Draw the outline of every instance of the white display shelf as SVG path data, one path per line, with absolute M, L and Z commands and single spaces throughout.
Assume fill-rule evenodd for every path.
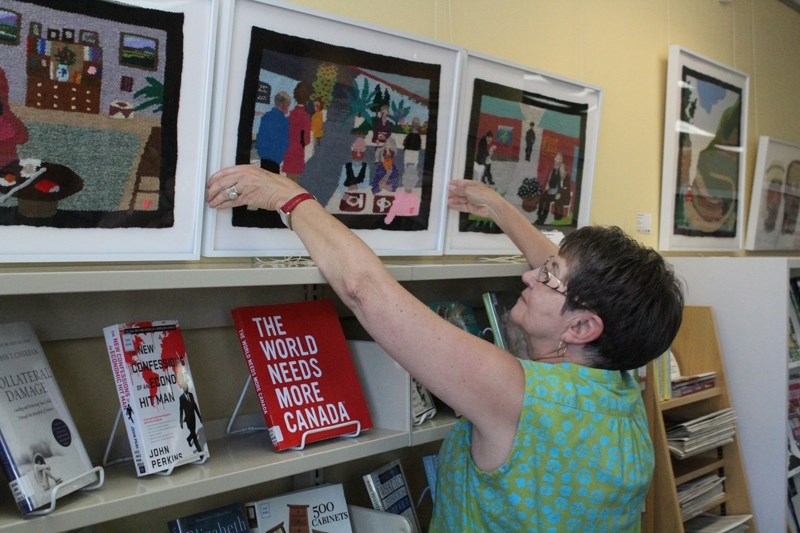
M 298 262 L 269 263 L 242 260 L 225 262 L 115 264 L 48 266 L 0 266 L 0 295 L 53 294 L 131 290 L 149 290 L 294 285 L 327 283 L 315 266 L 295 266 Z M 470 258 L 442 259 L 438 261 L 410 258 L 406 260 L 395 258 L 384 262 L 387 269 L 398 281 L 502 277 L 521 275 L 528 268 L 525 263 L 511 258 L 507 261 L 500 262 L 493 258 Z
M 153 475 L 137 479 L 133 463 L 121 463 L 105 468 L 105 484 L 98 490 L 69 495 L 59 501 L 53 514 L 25 519 L 20 516 L 15 506 L 7 498 L 0 510 L 0 531 L 24 533 L 66 531 L 221 493 L 286 477 L 362 457 L 406 447 L 408 438 L 405 432 L 377 428 L 367 431 L 354 438 L 339 438 L 311 445 L 300 451 L 273 452 L 266 431 L 236 435 L 208 442 L 211 458 L 202 465 L 186 465 L 176 468 L 170 476 Z
M 87 379 L 102 380 L 111 379 L 102 340 L 102 326 L 155 315 L 175 317 L 188 334 L 199 334 L 204 342 L 199 346 L 201 353 L 192 352 L 191 361 L 201 360 L 207 365 L 222 364 L 245 373 L 233 360 L 240 358 L 231 330 L 230 308 L 242 305 L 288 302 L 317 297 L 330 290 L 316 266 L 268 266 L 245 259 L 182 263 L 47 265 L 0 265 L 0 322 L 30 320 L 52 358 L 67 358 L 63 364 L 70 370 L 75 363 L 84 372 L 87 362 L 96 374 Z M 445 410 L 416 428 L 410 422 L 410 376 L 372 342 L 352 341 L 350 346 L 375 426 L 354 438 L 340 438 L 308 445 L 305 449 L 274 452 L 265 431 L 222 436 L 226 420 L 208 420 L 210 460 L 201 465 L 182 465 L 170 475 L 137 478 L 131 463 L 114 464 L 105 469 L 105 484 L 97 490 L 69 495 L 59 501 L 53 513 L 24 519 L 11 500 L 10 490 L 0 502 L 0 532 L 49 532 L 69 531 L 189 502 L 375 455 L 441 440 L 455 424 L 455 417 Z M 468 297 L 478 306 L 482 289 L 520 287 L 519 277 L 529 267 L 515 258 L 444 257 L 440 258 L 394 258 L 383 260 L 390 273 L 422 299 L 450 294 L 457 298 Z M 115 410 L 119 406 L 111 388 L 71 388 L 69 378 L 61 386 L 85 407 L 72 412 L 76 419 L 106 416 L 104 404 Z M 226 383 L 234 400 L 245 381 Z M 112 426 L 90 424 L 91 429 L 106 435 Z M 193 373 L 216 372 L 193 364 Z M 98 434 L 85 435 L 81 436 L 97 445 Z

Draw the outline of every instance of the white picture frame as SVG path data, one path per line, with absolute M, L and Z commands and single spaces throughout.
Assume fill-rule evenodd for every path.
M 2 263 L 152 261 L 196 260 L 200 258 L 208 134 L 219 0 L 121 0 L 114 2 L 65 3 L 56 10 L 33 3 L 10 1 L 3 5 L 26 15 L 22 30 L 40 43 L 50 42 L 52 46 L 41 46 L 37 64 L 66 90 L 101 74 L 103 81 L 88 100 L 91 110 L 49 117 L 47 102 L 35 101 L 26 85 L 35 82 L 31 73 L 26 74 L 26 38 L 17 46 L 0 45 L 0 67 L 26 82 L 11 84 L 10 108 L 17 112 L 29 135 L 17 148 L 18 161 L 0 186 L 0 242 Z M 144 35 L 149 46 L 158 41 L 157 51 L 142 48 L 139 66 L 120 62 L 120 54 L 134 52 L 132 39 L 123 47 L 121 34 Z M 59 150 L 54 135 L 87 149 L 79 154 L 77 149 Z M 55 59 L 59 48 L 69 64 L 57 65 Z
M 659 245 L 662 251 L 734 251 L 742 248 L 744 241 L 744 210 L 748 93 L 749 76 L 677 45 L 672 45 L 669 50 L 666 95 Z
M 459 114 L 454 144 L 453 178 L 482 179 L 485 174 L 485 165 L 479 164 L 481 138 L 490 129 L 496 139 L 491 174 L 497 190 L 516 206 L 535 225 L 557 243 L 564 234 L 588 224 L 602 101 L 602 88 L 468 51 L 462 76 Z M 520 253 L 509 238 L 490 222 L 451 210 L 448 214 L 445 242 L 445 254 L 460 255 L 499 255 Z M 557 207 L 552 195 L 543 203 L 544 195 L 530 194 L 534 180 L 544 190 L 555 166 L 556 153 L 561 153 L 566 172 L 563 183 L 569 186 L 569 201 Z M 529 147 L 525 136 L 532 120 L 535 138 Z M 524 202 L 521 194 L 532 195 Z M 539 213 L 538 206 L 547 207 Z M 530 207 L 531 200 L 538 203 Z
M 255 148 L 261 117 L 275 109 L 274 96 L 282 90 L 293 97 L 289 118 L 297 106 L 293 91 L 308 77 L 311 86 L 321 79 L 322 65 L 333 65 L 338 79 L 325 107 L 324 135 L 310 157 L 307 150 L 299 182 L 379 255 L 442 255 L 446 180 L 450 170 L 451 136 L 454 124 L 461 49 L 266 0 L 235 0 L 224 13 L 218 59 L 209 171 L 235 164 L 258 164 L 264 160 Z M 297 236 L 282 225 L 275 213 L 241 207 L 232 209 L 205 209 L 203 255 L 211 257 L 304 256 L 308 254 Z M 374 94 L 377 86 L 382 87 L 394 117 L 394 128 L 409 128 L 414 115 L 423 114 L 422 150 L 417 151 L 419 177 L 404 172 L 401 185 L 372 184 L 378 172 L 374 154 L 386 152 L 371 140 L 372 129 L 362 130 L 374 120 L 371 109 L 357 120 L 352 112 Z M 364 136 L 368 178 L 354 189 L 345 189 L 343 175 L 355 137 Z M 396 162 L 383 168 L 396 177 L 397 160 L 402 154 L 402 171 L 413 156 L 401 143 L 409 134 L 393 129 Z M 417 201 L 418 213 L 411 204 L 408 216 L 392 216 L 387 205 L 400 206 L 400 192 L 409 192 L 409 198 Z M 294 159 L 289 169 L 291 146 L 277 169 L 286 174 L 298 173 Z M 410 110 L 403 120 L 397 118 L 405 109 Z
M 748 220 L 745 250 L 795 251 L 800 250 L 800 229 L 797 224 L 798 212 L 800 205 L 800 145 L 767 136 L 760 136 L 759 140 Z

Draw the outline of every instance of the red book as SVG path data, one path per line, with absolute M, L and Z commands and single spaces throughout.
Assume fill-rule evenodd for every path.
M 355 367 L 352 361 L 340 322 L 332 301 L 328 299 L 285 304 L 242 307 L 231 310 L 233 319 L 257 396 L 275 449 L 302 448 L 306 444 L 343 435 L 355 434 L 372 427 L 372 421 Z

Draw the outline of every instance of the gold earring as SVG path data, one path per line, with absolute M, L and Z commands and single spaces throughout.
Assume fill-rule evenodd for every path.
M 563 339 L 561 339 L 558 347 L 556 351 L 557 357 L 564 357 L 566 353 L 567 349 L 567 345 L 565 343 Z

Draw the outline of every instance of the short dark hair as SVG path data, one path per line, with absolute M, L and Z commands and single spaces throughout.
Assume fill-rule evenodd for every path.
M 665 352 L 670 346 L 681 324 L 684 303 L 683 286 L 671 267 L 659 253 L 635 240 L 618 227 L 586 226 L 566 235 L 561 244 L 559 254 L 567 263 L 569 274 L 566 283 L 568 294 L 565 309 L 587 308 L 599 315 L 604 323 L 604 331 L 597 339 L 586 346 L 591 366 L 605 369 L 628 370 L 640 367 Z

